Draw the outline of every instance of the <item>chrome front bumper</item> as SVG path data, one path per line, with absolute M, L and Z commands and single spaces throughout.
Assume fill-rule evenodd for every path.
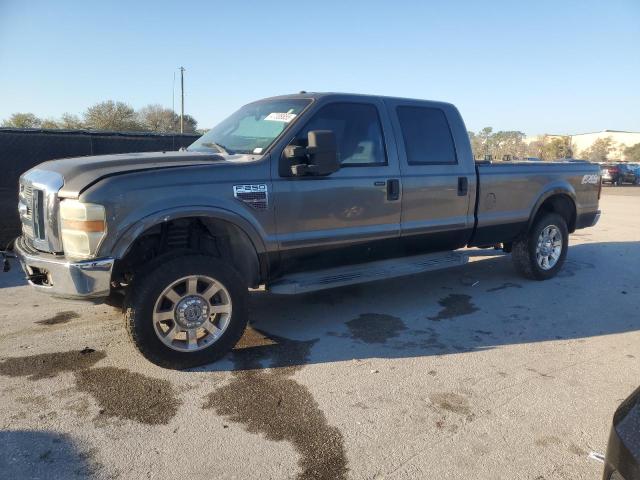
M 15 240 L 14 252 L 20 263 L 30 285 L 39 290 L 57 297 L 72 299 L 79 299 L 96 300 L 107 297 L 110 292 L 111 275 L 114 264 L 114 258 L 103 258 L 91 260 L 72 262 L 63 257 L 59 257 L 37 251 L 27 245 L 22 237 Z

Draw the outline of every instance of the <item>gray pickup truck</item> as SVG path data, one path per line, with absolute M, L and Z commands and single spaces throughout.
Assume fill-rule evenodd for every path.
M 474 161 L 465 125 L 457 109 L 449 103 L 362 95 L 303 92 L 261 100 L 244 106 L 183 151 L 112 155 L 63 159 L 42 163 L 20 178 L 19 208 L 24 233 L 14 242 L 14 250 L 32 286 L 56 296 L 104 302 L 110 295 L 124 295 L 123 309 L 127 330 L 138 349 L 153 363 L 175 368 L 214 361 L 234 346 L 247 326 L 247 289 L 262 286 L 276 294 L 293 294 L 445 268 L 465 263 L 477 247 L 511 252 L 516 270 L 530 279 L 543 280 L 555 276 L 566 258 L 569 232 L 594 225 L 599 217 L 600 178 L 598 166 L 587 162 L 547 163 L 537 162 L 492 164 Z

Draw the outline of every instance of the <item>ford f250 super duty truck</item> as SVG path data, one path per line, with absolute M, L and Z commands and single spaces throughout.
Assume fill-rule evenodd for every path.
M 465 125 L 457 109 L 449 103 L 360 95 L 306 92 L 256 101 L 241 108 L 184 151 L 126 154 L 64 159 L 46 162 L 25 173 L 20 179 L 19 208 L 23 232 L 13 247 L 32 287 L 57 296 L 101 301 L 114 294 L 124 294 L 123 311 L 128 332 L 142 354 L 159 365 L 179 367 L 213 361 L 233 347 L 247 326 L 247 289 L 261 285 L 277 294 L 291 294 L 433 270 L 463 264 L 470 256 L 466 247 L 499 248 L 512 255 L 516 270 L 530 279 L 544 280 L 555 276 L 566 258 L 569 233 L 597 223 L 600 188 L 599 167 L 586 162 L 548 163 L 537 162 L 492 164 L 474 161 Z

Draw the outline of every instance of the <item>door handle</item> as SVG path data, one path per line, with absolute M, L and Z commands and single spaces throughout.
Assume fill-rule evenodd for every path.
M 458 177 L 458 188 L 457 193 L 458 191 L 458 196 L 466 196 L 468 193 L 468 181 L 467 177 Z
M 387 182 L 387 200 L 391 201 L 395 201 L 399 199 L 400 195 L 400 181 L 397 179 L 388 179 Z

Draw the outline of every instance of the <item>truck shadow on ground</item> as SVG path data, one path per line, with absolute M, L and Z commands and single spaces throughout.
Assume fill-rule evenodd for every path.
M 0 289 L 14 287 L 18 286 L 27 285 L 27 281 L 23 272 L 19 264 L 18 260 L 11 258 L 9 260 L 11 268 L 9 272 L 4 272 L 0 271 Z
M 95 450 L 81 450 L 69 436 L 52 432 L 28 430 L 6 430 L 0 432 L 0 443 L 3 447 L 0 451 L 0 472 L 2 472 L 2 478 L 23 479 L 32 479 L 41 478 L 65 480 L 71 478 L 86 478 L 93 477 L 103 466 L 94 460 Z
M 308 364 L 377 358 L 401 358 L 474 352 L 516 344 L 577 339 L 640 330 L 640 286 L 637 281 L 637 267 L 640 263 L 640 242 L 582 243 L 570 248 L 566 264 L 556 278 L 543 282 L 521 279 L 513 268 L 509 256 L 485 258 L 455 269 L 290 297 L 258 292 L 251 295 L 250 312 L 251 326 L 233 352 L 220 362 L 200 368 L 207 371 L 222 371 L 297 366 Z M 296 353 L 307 346 L 311 353 L 302 356 Z

